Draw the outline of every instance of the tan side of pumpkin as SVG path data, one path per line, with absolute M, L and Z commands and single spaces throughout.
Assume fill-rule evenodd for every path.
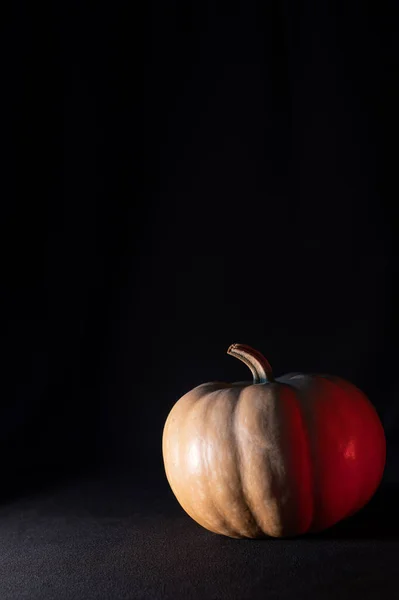
M 163 436 L 163 456 L 167 478 L 174 494 L 186 512 L 201 525 L 213 532 L 235 537 L 290 536 L 323 529 L 358 510 L 369 500 L 380 483 L 385 463 L 385 436 L 376 412 L 364 394 L 353 385 L 340 379 L 296 374 L 274 380 L 268 363 L 258 352 L 247 346 L 235 344 L 229 348 L 229 353 L 241 359 L 250 367 L 254 377 L 254 384 L 229 384 L 220 382 L 203 384 L 184 395 L 173 407 L 165 424 Z

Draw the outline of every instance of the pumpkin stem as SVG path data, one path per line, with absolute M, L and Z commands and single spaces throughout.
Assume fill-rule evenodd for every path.
M 237 358 L 246 364 L 250 369 L 253 375 L 253 383 L 258 384 L 274 382 L 274 379 L 271 366 L 264 356 L 259 352 L 249 346 L 242 344 L 232 344 L 228 349 L 227 353 Z

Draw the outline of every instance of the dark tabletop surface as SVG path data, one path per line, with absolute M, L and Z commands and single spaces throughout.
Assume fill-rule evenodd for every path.
M 399 566 L 399 530 L 397 512 L 399 493 L 397 485 L 382 485 L 369 505 L 355 516 L 322 534 L 295 539 L 254 541 L 250 540 L 235 540 L 213 534 L 200 527 L 187 516 L 176 502 L 161 473 L 138 474 L 133 472 L 111 473 L 107 471 L 59 479 L 50 483 L 44 481 L 4 495 L 0 511 L 0 600 L 127 599 L 167 598 L 232 599 L 274 598 L 285 599 L 366 599 L 398 598 L 397 577 Z

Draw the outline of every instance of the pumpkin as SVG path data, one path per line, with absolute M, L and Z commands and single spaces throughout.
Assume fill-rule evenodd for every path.
M 244 362 L 252 372 L 253 382 L 224 383 L 220 382 L 203 383 L 181 397 L 171 409 L 164 427 L 162 445 L 165 472 L 172 491 L 183 508 L 196 522 L 210 531 L 235 538 L 283 537 L 321 531 L 356 512 L 370 500 L 380 483 L 385 466 L 386 446 L 384 431 L 375 409 L 364 393 L 348 381 L 334 376 L 293 373 L 274 379 L 269 363 L 259 352 L 244 344 L 232 344 L 227 353 Z

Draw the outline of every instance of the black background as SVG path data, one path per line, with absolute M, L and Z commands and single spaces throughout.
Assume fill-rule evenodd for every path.
M 3 108 L 1 334 L 2 394 L 0 428 L 3 482 L 2 524 L 4 539 L 25 559 L 16 590 L 6 566 L 2 598 L 18 598 L 29 589 L 32 597 L 84 598 L 221 597 L 301 597 L 299 588 L 279 588 L 294 569 L 309 571 L 309 590 L 322 597 L 338 593 L 373 598 L 394 572 L 389 543 L 399 537 L 396 510 L 399 480 L 398 335 L 398 179 L 399 11 L 397 3 L 337 2 L 152 2 L 55 2 L 39 6 L 25 2 L 13 3 L 2 21 Z M 326 372 L 347 378 L 367 393 L 379 413 L 387 434 L 388 455 L 384 483 L 373 504 L 352 522 L 324 538 L 279 546 L 283 558 L 270 568 L 270 549 L 221 539 L 202 530 L 180 511 L 165 482 L 161 453 L 162 428 L 170 408 L 182 394 L 204 381 L 248 379 L 244 365 L 225 354 L 231 342 L 249 343 L 267 356 L 277 376 L 290 371 Z M 98 547 L 90 518 L 103 525 L 103 538 L 113 539 L 102 520 L 110 514 L 129 540 L 138 538 L 134 547 L 136 571 L 126 571 L 129 559 L 106 584 L 86 566 L 72 580 L 87 582 L 73 591 L 67 579 L 71 535 L 78 551 L 87 541 L 86 560 L 98 560 Z M 74 531 L 61 530 L 57 543 L 59 575 L 50 569 L 54 556 L 23 537 L 29 528 L 45 539 L 53 529 L 49 497 L 54 499 L 57 516 L 79 515 Z M 319 588 L 314 576 L 325 560 L 332 570 Z M 31 588 L 38 558 L 47 566 L 36 578 L 44 588 Z M 101 572 L 122 553 L 100 555 Z M 350 552 L 336 540 L 356 539 Z M 239 570 L 255 586 L 243 588 Z M 357 568 L 347 573 L 340 568 L 354 560 Z M 54 586 L 45 584 L 48 566 Z M 31 521 L 17 520 L 28 511 Z M 299 557 L 293 568 L 292 552 Z

